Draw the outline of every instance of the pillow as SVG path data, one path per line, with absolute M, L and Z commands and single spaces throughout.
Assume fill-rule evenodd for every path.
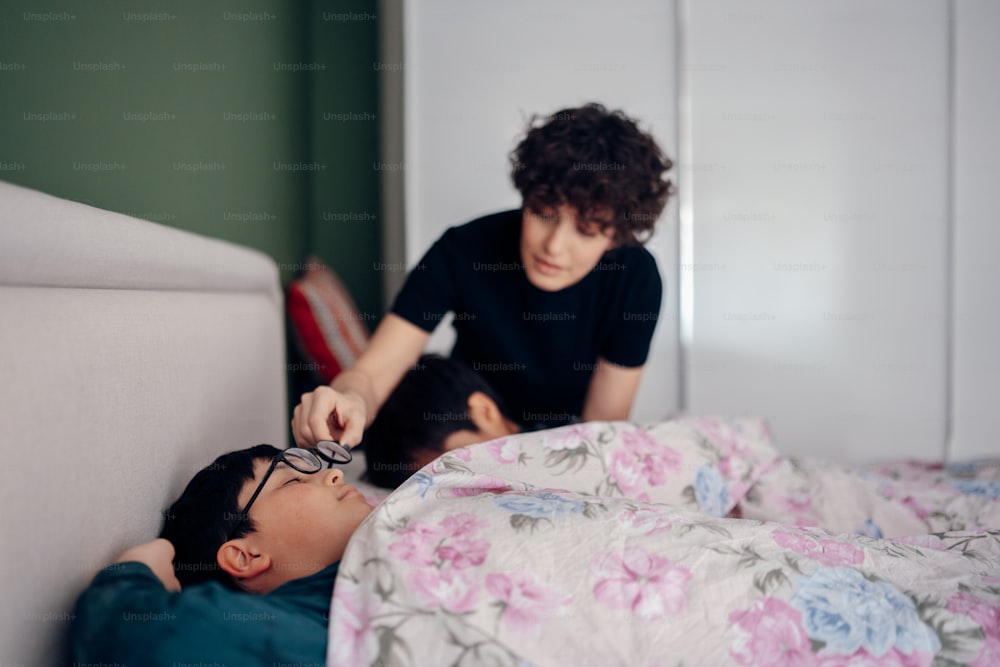
M 326 383 L 330 382 L 343 370 L 351 367 L 368 345 L 369 333 L 348 291 L 333 271 L 316 257 L 309 257 L 302 272 L 293 279 L 288 288 L 286 298 L 286 308 L 290 320 L 292 334 L 310 366 Z

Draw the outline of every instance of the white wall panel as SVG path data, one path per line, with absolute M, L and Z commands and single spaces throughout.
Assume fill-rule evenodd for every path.
M 601 0 L 568 0 L 491 2 L 450 0 L 416 0 L 404 3 L 405 117 L 406 264 L 412 267 L 444 229 L 482 214 L 519 206 L 519 197 L 510 183 L 508 157 L 532 113 L 545 114 L 594 100 L 624 110 L 652 132 L 668 155 L 676 159 L 676 122 L 674 18 L 674 2 L 633 0 L 611 4 Z M 633 417 L 641 420 L 662 418 L 677 408 L 676 259 L 676 205 L 670 205 L 660 222 L 658 233 L 649 248 L 657 258 L 665 284 L 663 314 Z M 451 343 L 450 328 L 440 326 L 433 343 L 437 350 Z
M 946 423 L 948 156 L 948 4 L 935 0 L 914 1 L 820 0 L 700 1 L 687 3 L 685 68 L 690 80 L 692 162 L 686 167 L 692 178 L 694 308 L 687 391 L 692 412 L 752 413 L 769 417 L 784 452 L 860 460 L 891 456 L 942 457 Z
M 1000 307 L 998 266 L 989 254 L 1000 239 L 990 211 L 998 174 L 1000 95 L 995 84 L 1000 7 L 989 0 L 884 0 L 878 3 L 850 0 L 685 1 L 678 26 L 673 2 L 629 2 L 614 8 L 600 2 L 497 3 L 417 0 L 404 4 L 405 117 L 406 263 L 411 266 L 446 227 L 519 202 L 507 176 L 507 157 L 528 116 L 595 99 L 641 118 L 679 164 L 675 172 L 691 215 L 692 245 L 682 267 L 676 263 L 676 200 L 667 210 L 653 245 L 667 286 L 661 323 L 636 413 L 638 419 L 660 418 L 678 406 L 678 274 L 692 283 L 691 337 L 681 386 L 690 412 L 754 413 L 771 419 L 782 449 L 791 453 L 858 459 L 943 456 L 950 425 L 954 458 L 1000 453 L 990 434 L 994 401 L 1000 394 Z M 678 102 L 686 102 L 687 117 L 677 118 Z M 677 60 L 677 34 L 686 44 Z
M 1000 128 L 1000 42 L 996 39 L 1000 28 L 1000 4 L 992 0 L 964 0 L 956 2 L 955 79 L 955 275 L 954 356 L 953 443 L 950 456 L 957 459 L 1000 454 L 1000 439 L 997 435 L 1000 412 L 997 405 L 1000 398 L 1000 262 L 996 257 L 1000 242 L 997 193 L 1000 182 Z

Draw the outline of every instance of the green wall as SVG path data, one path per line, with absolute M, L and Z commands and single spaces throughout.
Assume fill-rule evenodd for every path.
M 0 7 L 0 179 L 32 187 L 48 193 L 256 248 L 275 258 L 285 280 L 308 253 L 317 253 L 339 272 L 363 311 L 381 314 L 380 286 L 369 269 L 379 256 L 378 175 L 370 166 L 377 157 L 377 121 L 345 122 L 341 113 L 376 115 L 377 94 L 375 1 L 330 3 L 259 0 L 239 5 L 182 0 L 166 3 L 134 2 L 7 4 Z M 348 222 L 351 212 L 367 212 L 366 223 Z
M 309 49 L 314 63 L 329 65 L 313 74 L 307 103 L 310 161 L 334 168 L 316 172 L 309 195 L 308 246 L 338 271 L 355 298 L 365 325 L 371 330 L 382 313 L 381 272 L 374 269 L 381 256 L 379 189 L 380 174 L 375 167 L 379 163 L 378 72 L 377 28 L 375 2 L 320 2 L 312 0 L 307 18 Z

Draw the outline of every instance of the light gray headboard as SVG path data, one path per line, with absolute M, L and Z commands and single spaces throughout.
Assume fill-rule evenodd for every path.
M 162 510 L 195 472 L 223 452 L 265 442 L 284 448 L 287 441 L 283 308 L 277 269 L 271 260 L 256 251 L 0 183 L 0 447 L 0 511 L 2 515 L 0 550 L 0 664 L 68 665 L 67 639 L 75 598 L 98 570 L 127 546 L 156 537 Z

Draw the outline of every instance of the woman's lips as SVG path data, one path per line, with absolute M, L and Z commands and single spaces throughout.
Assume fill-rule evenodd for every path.
M 562 270 L 562 267 L 547 261 L 537 256 L 535 257 L 536 267 L 539 272 L 545 275 L 554 275 L 558 273 Z
M 353 486 L 348 485 L 344 489 L 338 496 L 338 500 L 342 500 L 352 493 L 360 495 L 360 491 L 359 493 Z

